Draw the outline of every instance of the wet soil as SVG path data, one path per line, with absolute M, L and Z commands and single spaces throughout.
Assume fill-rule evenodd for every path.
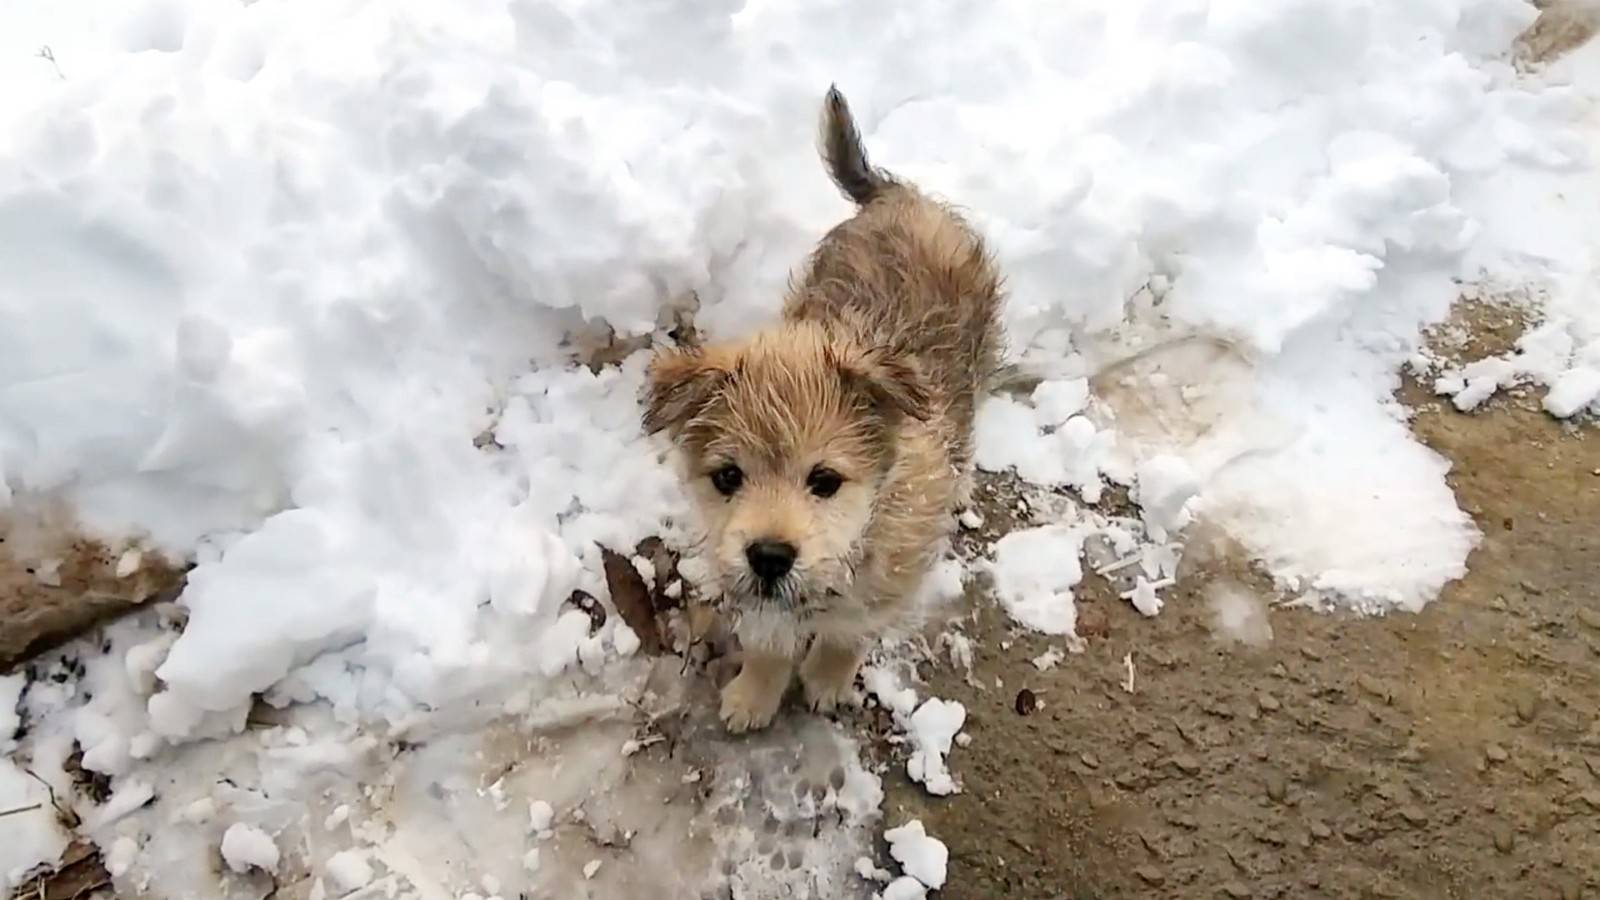
M 1558 423 L 1537 409 L 1537 396 L 1513 394 L 1464 415 L 1414 383 L 1401 391 L 1418 437 L 1454 463 L 1450 484 L 1483 533 L 1465 576 L 1419 614 L 1362 618 L 1275 606 L 1264 612 L 1271 638 L 1251 644 L 1229 639 L 1216 626 L 1212 598 L 1219 585 L 1268 606 L 1279 594 L 1223 540 L 1193 533 L 1185 566 L 1161 616 L 1143 619 L 1103 580 L 1090 573 L 1077 594 L 1086 650 L 1043 672 L 1030 664 L 1051 642 L 1017 630 L 990 601 L 975 597 L 975 686 L 949 664 L 924 666 L 928 692 L 966 704 L 971 744 L 950 757 L 964 793 L 933 799 L 893 768 L 886 778 L 888 823 L 918 816 L 952 851 L 946 898 L 1474 898 L 1600 898 L 1600 431 Z M 1509 320 L 1489 328 L 1481 317 L 1472 342 L 1485 355 L 1521 328 Z M 1003 519 L 1011 505 L 1003 484 L 985 486 L 989 517 Z M 1039 708 L 1019 715 L 1021 690 L 1034 692 Z

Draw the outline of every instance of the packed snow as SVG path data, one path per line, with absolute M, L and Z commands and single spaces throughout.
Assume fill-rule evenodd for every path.
M 124 575 L 155 555 L 194 562 L 179 607 L 123 621 L 62 680 L 0 678 L 0 810 L 40 805 L 0 819 L 0 893 L 67 846 L 45 784 L 71 797 L 68 757 L 111 779 L 110 799 L 79 810 L 119 881 L 165 896 L 216 896 L 269 870 L 306 873 L 305 888 L 427 896 L 621 896 L 669 870 L 687 891 L 715 884 L 836 896 L 881 825 L 881 786 L 843 727 L 800 715 L 753 742 L 731 743 L 694 717 L 706 707 L 615 613 L 602 623 L 566 602 L 577 590 L 609 602 L 599 547 L 629 554 L 647 536 L 689 550 L 695 537 L 663 444 L 639 433 L 642 351 L 594 371 L 576 362 L 610 340 L 664 335 L 685 314 L 710 335 L 732 335 L 773 318 L 788 271 L 848 208 L 825 180 L 810 137 L 822 91 L 836 81 L 850 98 L 876 161 L 960 203 L 991 240 L 1009 285 L 1008 340 L 1027 386 L 998 393 L 978 410 L 976 464 L 1020 477 L 1044 497 L 973 566 L 943 562 L 922 599 L 947 604 L 978 574 L 1019 624 L 1078 646 L 1072 592 L 1088 568 L 1115 575 L 1140 612 L 1158 613 L 1194 520 L 1231 535 L 1299 601 L 1372 612 L 1419 609 L 1462 572 L 1478 534 L 1444 481 L 1448 463 L 1412 438 L 1393 393 L 1407 364 L 1468 409 L 1511 384 L 1542 384 L 1550 414 L 1584 422 L 1600 409 L 1600 338 L 1592 154 L 1600 53 L 1591 46 L 1533 75 L 1512 69 L 1508 48 L 1536 11 L 1521 0 L 942 1 L 928 6 L 768 0 L 631 8 L 534 0 L 84 0 L 0 10 L 0 515 L 15 520 L 61 510 L 112 548 Z M 1447 365 L 1426 358 L 1422 338 L 1464 291 L 1514 299 L 1535 322 L 1508 357 Z M 946 759 L 966 711 L 916 692 L 880 666 L 866 671 L 867 692 L 891 710 L 927 791 L 949 794 L 960 780 Z M 946 851 L 912 823 L 890 841 L 904 874 L 879 886 L 883 896 L 919 896 L 944 884 Z M 1262 611 L 1215 596 L 1218 631 L 1254 643 L 1271 637 Z M 1135 519 L 1082 510 L 1121 487 L 1140 509 Z M 698 725 L 670 741 L 650 729 L 681 714 Z M 678 571 L 692 588 L 705 574 L 691 555 Z

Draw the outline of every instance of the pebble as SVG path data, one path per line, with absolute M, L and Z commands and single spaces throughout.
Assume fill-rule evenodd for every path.
M 1039 706 L 1037 695 L 1029 689 L 1023 688 L 1017 693 L 1014 704 L 1015 710 L 1018 715 L 1025 716 L 1031 715 L 1038 710 Z
M 1136 790 L 1139 785 L 1139 779 L 1138 775 L 1132 772 L 1122 772 L 1114 776 L 1113 780 L 1116 785 L 1126 790 Z
M 1509 758 L 1509 754 L 1504 748 L 1497 744 L 1491 743 L 1486 746 L 1484 752 L 1488 760 L 1495 763 L 1505 763 Z
M 1165 877 L 1163 872 L 1155 866 L 1147 865 L 1135 868 L 1135 874 L 1142 880 L 1148 884 L 1154 886 L 1159 886 L 1164 883 Z
M 1600 630 L 1600 611 L 1585 607 L 1579 609 L 1576 615 L 1580 623 L 1592 629 Z
M 1322 659 L 1322 654 L 1314 648 L 1309 646 L 1302 646 L 1299 651 L 1304 657 L 1310 660 L 1317 661 Z
M 1244 885 L 1237 882 L 1230 882 L 1222 886 L 1222 892 L 1227 896 L 1236 900 L 1246 900 L 1253 895 L 1251 890 Z
M 1193 757 L 1186 754 L 1180 754 L 1172 758 L 1171 762 L 1173 766 L 1188 776 L 1196 774 L 1201 770 L 1201 766 L 1198 760 Z
M 1531 693 L 1521 693 L 1515 699 L 1515 711 L 1518 718 L 1525 722 L 1529 722 L 1533 720 L 1537 711 L 1537 696 Z
M 1325 823 L 1319 821 L 1315 821 L 1310 824 L 1309 829 L 1312 836 L 1319 840 L 1326 839 L 1332 836 L 1333 832 Z
M 1543 593 L 1542 586 L 1530 580 L 1522 580 L 1520 583 L 1521 588 L 1527 593 L 1531 595 L 1539 595 Z
M 1276 677 L 1282 678 L 1288 676 L 1288 669 L 1281 663 L 1275 663 L 1270 672 Z
M 1281 775 L 1269 774 L 1266 779 L 1265 788 L 1267 796 L 1275 802 L 1281 802 L 1286 798 L 1287 786 L 1286 781 Z
M 1090 753 L 1086 752 L 1080 755 L 1080 760 L 1088 769 L 1099 769 L 1100 763 L 1097 757 Z
M 1600 791 L 1588 791 L 1579 795 L 1579 799 L 1596 811 L 1600 811 Z
M 1280 703 L 1276 698 L 1269 694 L 1263 694 L 1258 697 L 1257 703 L 1259 708 L 1265 712 L 1273 712 L 1278 711 L 1281 707 Z
M 1403 806 L 1396 812 L 1400 817 L 1413 826 L 1421 826 L 1427 823 L 1427 816 L 1425 812 L 1419 808 L 1414 806 Z
M 1505 824 L 1496 824 L 1493 830 L 1493 842 L 1496 850 L 1502 853 L 1509 854 L 1515 845 L 1515 836 L 1510 826 Z

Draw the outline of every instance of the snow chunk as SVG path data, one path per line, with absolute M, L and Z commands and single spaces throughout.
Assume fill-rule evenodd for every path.
M 9 890 L 29 870 L 41 863 L 55 862 L 68 845 L 68 835 L 59 824 L 46 789 L 18 767 L 8 758 L 0 757 L 0 810 L 24 810 L 0 818 L 0 889 Z
M 885 832 L 883 837 L 889 844 L 891 856 L 900 864 L 904 872 L 928 888 L 936 890 L 943 886 L 946 878 L 949 853 L 944 843 L 926 833 L 924 826 L 919 819 L 912 819 L 903 825 Z
M 1134 501 L 1141 506 L 1141 514 L 1147 531 L 1154 541 L 1163 542 L 1187 525 L 1190 519 L 1189 503 L 1199 492 L 1199 479 L 1186 461 L 1174 455 L 1159 455 L 1147 460 L 1138 467 Z
M 374 873 L 364 851 L 357 849 L 348 849 L 335 854 L 326 861 L 325 870 L 328 877 L 340 893 L 348 893 L 364 887 L 372 881 Z
M 259 828 L 241 822 L 232 824 L 224 834 L 221 844 L 221 853 L 230 870 L 244 875 L 253 868 L 269 872 L 276 871 L 280 858 L 280 853 L 272 838 Z
M 1543 402 L 1546 411 L 1559 418 L 1569 418 L 1600 401 L 1600 368 L 1585 366 L 1575 366 L 1558 376 L 1551 384 Z
M 1012 618 L 1025 626 L 1047 634 L 1075 635 L 1075 610 L 1071 590 L 1082 578 L 1081 555 L 1085 534 L 1082 529 L 1064 525 L 1048 525 L 1010 532 L 994 545 L 993 577 L 996 595 Z
M 534 800 L 529 803 L 529 828 L 530 832 L 541 836 L 549 833 L 554 821 L 555 813 L 551 804 L 543 800 Z
M 955 737 L 965 723 L 966 711 L 960 702 L 930 698 L 910 716 L 909 733 L 915 749 L 907 762 L 907 773 L 912 781 L 923 784 L 928 793 L 937 796 L 951 795 L 959 790 L 945 763 Z
M 927 888 L 917 879 L 906 874 L 896 879 L 884 887 L 883 891 L 873 895 L 880 900 L 924 900 L 927 895 Z
M 114 877 L 119 878 L 126 874 L 137 859 L 140 849 L 138 842 L 130 837 L 125 836 L 115 839 L 105 857 L 105 861 L 107 872 Z
M 19 706 L 22 692 L 26 685 L 26 676 L 20 672 L 9 676 L 0 676 L 0 752 L 7 752 L 12 745 L 14 736 L 21 724 Z

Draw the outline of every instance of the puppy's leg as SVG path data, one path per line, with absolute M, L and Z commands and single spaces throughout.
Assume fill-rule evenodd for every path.
M 832 711 L 852 698 L 855 676 L 866 655 L 867 645 L 862 641 L 839 635 L 819 635 L 813 642 L 800 667 L 800 677 L 808 704 L 812 710 L 825 713 Z
M 793 658 L 791 654 L 758 647 L 746 648 L 740 673 L 722 689 L 720 715 L 728 730 L 734 734 L 764 728 L 771 723 L 780 706 L 793 674 Z

